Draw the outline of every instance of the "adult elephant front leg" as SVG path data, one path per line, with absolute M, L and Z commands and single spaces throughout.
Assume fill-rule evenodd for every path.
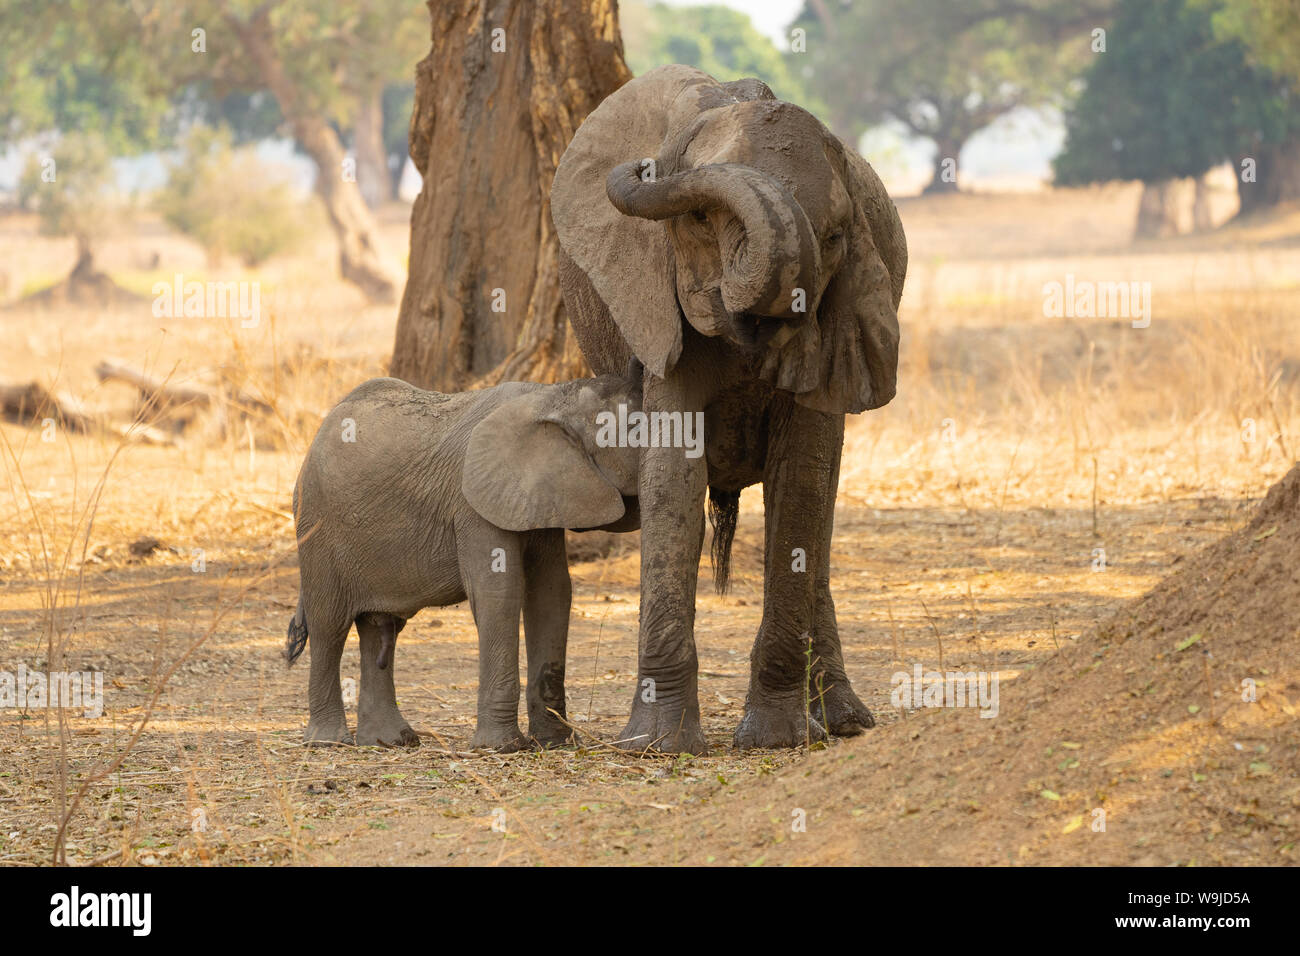
M 703 754 L 708 750 L 700 722 L 698 695 L 698 662 L 693 633 L 698 568 L 704 532 L 704 499 L 707 483 L 707 467 L 703 456 L 690 458 L 683 447 L 660 447 L 643 449 L 638 483 L 641 524 L 639 666 L 630 719 L 618 743 L 628 749 Z M 649 415 L 658 412 L 692 415 L 697 402 L 691 402 L 681 377 L 671 373 L 666 380 L 646 375 L 642 409 Z
M 816 633 L 822 633 L 827 665 L 835 661 L 842 672 L 828 584 L 822 613 L 830 615 L 830 626 L 818 616 L 819 581 L 828 579 L 829 546 L 843 434 L 843 416 L 821 413 L 796 404 L 789 396 L 778 393 L 771 408 L 771 428 L 764 477 L 765 539 L 764 614 L 751 655 L 751 675 L 744 715 L 734 737 L 737 748 L 785 748 L 825 737 L 825 730 L 812 711 L 807 694 L 811 659 L 818 656 Z

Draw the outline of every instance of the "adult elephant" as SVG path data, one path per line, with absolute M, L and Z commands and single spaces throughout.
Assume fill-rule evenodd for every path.
M 750 685 L 735 742 L 738 747 L 790 747 L 805 741 L 809 638 L 813 653 L 812 732 L 854 735 L 875 723 L 845 675 L 829 582 L 829 555 L 845 414 L 881 407 L 894 396 L 899 335 L 897 313 L 906 267 L 906 245 L 897 212 L 872 168 L 801 107 L 779 101 L 755 78 L 722 84 L 699 70 L 677 65 L 655 69 L 612 93 L 582 124 L 558 165 L 550 201 L 561 248 L 560 279 L 570 320 L 584 354 L 597 373 L 619 372 L 634 354 L 644 366 L 643 407 L 646 412 L 705 412 L 706 455 L 689 459 L 680 448 L 645 448 L 639 479 L 642 538 L 638 684 L 622 746 L 699 754 L 708 749 L 700 725 L 693 626 L 698 565 L 703 543 L 706 486 L 715 523 L 715 574 L 725 583 L 727 551 L 741 487 L 763 482 L 766 532 L 763 617 L 751 655 Z

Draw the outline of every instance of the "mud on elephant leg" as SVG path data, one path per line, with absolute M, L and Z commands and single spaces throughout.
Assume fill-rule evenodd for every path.
M 356 624 L 360 638 L 361 676 L 359 692 L 356 743 L 360 746 L 419 747 L 419 737 L 402 716 L 396 704 L 394 681 L 394 641 L 405 623 L 388 614 L 367 614 L 358 617 Z M 385 665 L 381 667 L 381 656 Z
M 703 457 L 691 459 L 679 448 L 644 448 L 639 473 L 639 497 L 642 522 L 641 538 L 639 666 L 630 719 L 616 744 L 626 749 L 705 754 L 708 746 L 701 727 L 698 698 L 698 663 L 693 634 L 698 568 L 704 533 L 704 502 L 708 471 Z M 647 375 L 643 400 L 643 410 L 692 413 L 685 393 L 671 381 Z
M 811 713 L 815 719 L 834 736 L 855 736 L 875 725 L 874 717 L 852 688 L 845 672 L 835 616 L 834 604 L 827 581 L 818 583 L 812 664 L 809 675 L 809 697 Z
M 808 680 L 808 689 L 811 714 L 832 734 L 838 736 L 854 736 L 875 725 L 874 717 L 852 689 L 844 667 L 833 598 L 830 589 L 830 561 L 834 511 L 833 502 L 838 486 L 843 437 L 843 417 L 836 416 L 835 432 L 831 440 L 835 445 L 834 468 L 829 485 L 832 507 L 827 509 L 824 521 L 824 532 L 817 555 L 813 653 Z
M 751 655 L 751 675 L 744 715 L 734 737 L 737 748 L 784 748 L 826 738 L 825 729 L 813 714 L 807 692 L 817 619 L 818 579 L 829 576 L 826 567 L 843 432 L 843 417 L 816 412 L 779 397 L 775 400 L 764 481 L 766 567 L 763 618 Z
M 526 547 L 527 572 L 523 608 L 528 673 L 527 692 L 528 731 L 531 738 L 544 748 L 563 745 L 571 741 L 573 733 L 563 720 L 567 718 L 565 695 L 565 659 L 571 600 L 571 586 L 563 531 L 548 530 L 535 533 Z
M 310 717 L 303 741 L 309 746 L 327 746 L 353 743 L 353 738 L 348 729 L 340 682 L 339 667 L 346 639 L 352 625 L 345 617 L 329 622 L 321 612 L 313 615 L 309 612 L 306 620 L 311 630 L 308 646 L 310 668 L 308 692 Z

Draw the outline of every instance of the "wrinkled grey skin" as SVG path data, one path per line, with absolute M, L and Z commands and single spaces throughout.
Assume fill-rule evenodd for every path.
M 478 722 L 471 746 L 506 751 L 564 743 L 570 731 L 547 710 L 565 714 L 564 668 L 571 595 L 563 528 L 633 530 L 636 526 L 636 449 L 596 447 L 596 415 L 623 403 L 639 408 L 639 385 L 629 388 L 623 375 L 546 386 L 519 382 L 451 396 L 422 390 L 395 379 L 373 379 L 353 390 L 325 419 L 310 448 L 295 487 L 294 504 L 300 563 L 300 601 L 289 627 L 285 656 L 292 662 L 310 636 L 309 722 L 304 738 L 310 744 L 350 743 L 338 671 L 344 643 L 354 621 L 362 643 L 356 740 L 357 745 L 417 746 L 419 739 L 396 707 L 392 660 L 396 634 L 419 609 L 469 601 L 479 635 Z M 527 653 L 529 737 L 519 728 L 519 623 L 522 610 Z
M 561 248 L 561 282 L 568 314 L 585 356 L 597 372 L 615 371 L 635 355 L 644 365 L 644 410 L 704 410 L 706 459 L 690 461 L 671 449 L 645 449 L 638 482 L 642 517 L 639 675 L 623 746 L 700 753 L 707 747 L 700 727 L 693 632 L 697 570 L 703 540 L 705 487 L 737 497 L 741 488 L 763 482 L 766 531 L 763 615 L 751 656 L 750 686 L 735 742 L 738 747 L 791 747 L 805 741 L 805 700 L 810 691 L 814 734 L 856 735 L 874 722 L 845 675 L 829 582 L 829 556 L 845 415 L 883 406 L 894 396 L 899 334 L 897 313 L 906 267 L 906 245 L 897 212 L 873 170 L 802 108 L 775 100 L 766 86 L 753 78 L 722 84 L 693 68 L 670 65 L 636 78 L 606 99 L 582 124 L 558 166 L 550 200 Z M 795 548 L 806 553 L 806 571 L 796 571 Z M 810 638 L 814 662 L 810 689 L 806 654 Z

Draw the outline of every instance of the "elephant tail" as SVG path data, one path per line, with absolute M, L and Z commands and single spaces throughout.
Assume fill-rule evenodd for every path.
M 292 665 L 304 650 L 308 640 L 308 629 L 301 598 L 288 626 L 287 637 L 283 655 L 288 665 Z
M 715 589 L 718 594 L 725 594 L 728 589 L 731 547 L 737 525 L 740 495 L 740 491 L 728 491 L 710 486 L 708 512 L 713 531 L 711 550 Z

